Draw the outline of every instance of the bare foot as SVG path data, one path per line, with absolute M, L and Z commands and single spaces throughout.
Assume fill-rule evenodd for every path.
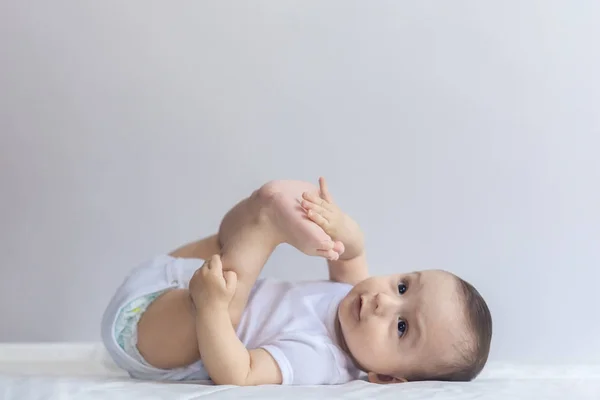
M 313 256 L 320 256 L 332 260 L 337 260 L 345 248 L 341 242 L 334 242 L 329 235 L 324 232 L 322 228 L 309 219 L 301 206 L 303 192 L 318 192 L 318 187 L 307 182 L 287 180 L 269 182 L 261 187 L 255 194 L 257 200 L 275 225 L 284 241 L 295 247 L 305 254 Z

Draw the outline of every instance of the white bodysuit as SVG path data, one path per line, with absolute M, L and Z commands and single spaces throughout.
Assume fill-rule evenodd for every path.
M 354 365 L 349 357 L 339 346 L 336 338 L 335 323 L 339 303 L 351 289 L 350 285 L 326 281 L 292 283 L 268 279 L 256 281 L 237 330 L 238 336 L 247 349 L 263 348 L 271 354 L 279 366 L 283 377 L 283 384 L 307 385 L 328 384 L 340 384 L 359 378 L 361 372 Z M 147 306 L 163 291 L 173 288 L 187 288 L 194 271 L 202 265 L 205 260 L 175 258 L 164 255 L 154 258 L 134 269 L 114 295 L 104 314 L 102 322 L 102 339 L 113 360 L 135 378 L 155 380 L 210 380 L 201 360 L 187 367 L 167 370 L 156 368 L 148 364 L 139 353 L 136 346 L 137 340 L 136 325 Z

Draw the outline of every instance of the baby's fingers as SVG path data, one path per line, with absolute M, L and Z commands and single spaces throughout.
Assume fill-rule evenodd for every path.
M 327 219 L 322 215 L 314 210 L 308 208 L 307 213 L 308 218 L 319 226 L 326 232 L 328 231 L 330 225 L 328 219 Z
M 212 271 L 219 275 L 220 274 L 222 274 L 222 264 L 220 256 L 216 254 L 212 256 L 208 262 L 208 268 Z
M 331 212 L 325 208 L 321 206 L 311 202 L 304 200 L 301 202 L 301 206 L 308 212 L 308 211 L 312 211 L 322 216 L 326 219 L 330 219 L 331 217 Z
M 318 195 L 319 194 L 308 192 L 304 192 L 302 196 L 304 200 L 303 199 L 303 204 L 304 202 L 308 202 L 318 206 L 329 210 L 330 208 L 330 204 L 325 200 Z
M 231 271 L 226 271 L 222 274 L 225 280 L 226 286 L 227 291 L 232 294 L 235 292 L 237 285 L 237 275 L 235 272 Z
M 330 203 L 333 203 L 333 199 L 330 193 L 329 192 L 327 183 L 324 177 L 320 177 L 319 179 L 320 193 L 320 197 Z

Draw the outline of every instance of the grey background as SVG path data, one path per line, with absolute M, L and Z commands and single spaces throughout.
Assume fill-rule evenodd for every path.
M 475 284 L 488 300 L 496 322 L 492 359 L 534 362 L 600 362 L 598 303 L 600 216 L 600 162 L 597 155 L 600 142 L 600 3 L 596 1 L 510 1 L 492 2 L 368 1 L 141 2 L 33 2 L 3 1 L 0 6 L 0 266 L 0 341 L 99 341 L 99 320 L 105 304 L 125 274 L 140 261 L 215 231 L 225 210 L 262 183 L 275 178 L 314 180 L 325 174 L 341 206 L 364 226 L 373 274 L 428 268 L 447 268 Z M 285 247 L 276 252 L 263 274 L 297 280 L 326 277 L 324 261 L 305 257 Z

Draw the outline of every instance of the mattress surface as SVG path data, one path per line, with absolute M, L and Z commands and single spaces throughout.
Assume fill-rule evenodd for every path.
M 282 399 L 291 400 L 312 398 L 317 399 L 433 399 L 444 400 L 467 399 L 600 399 L 600 365 L 518 365 L 491 363 L 477 380 L 467 383 L 419 382 L 390 385 L 377 385 L 362 381 L 355 381 L 347 384 L 334 386 L 271 386 L 249 387 L 213 386 L 208 382 L 176 383 L 143 382 L 130 379 L 111 362 L 101 345 L 97 344 L 0 344 L 0 400 L 49 399 L 155 399 Z

